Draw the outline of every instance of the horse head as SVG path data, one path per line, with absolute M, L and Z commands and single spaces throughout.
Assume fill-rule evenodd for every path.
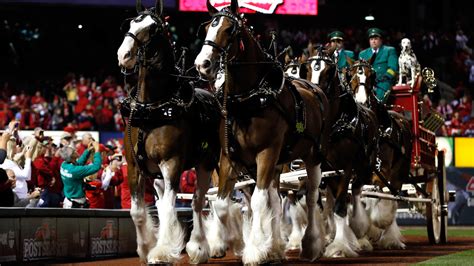
M 329 86 L 334 78 L 337 72 L 337 66 L 331 57 L 335 50 L 335 48 L 331 47 L 327 49 L 322 46 L 314 46 L 311 42 L 308 46 L 308 55 L 306 59 L 307 76 L 307 80 L 308 80 L 326 90 Z
M 211 80 L 215 79 L 216 74 L 219 67 L 219 63 L 226 63 L 237 58 L 240 50 L 241 51 L 245 50 L 242 40 L 242 33 L 244 30 L 244 22 L 239 13 L 237 0 L 232 0 L 230 6 L 224 8 L 220 11 L 213 7 L 208 0 L 207 3 L 208 11 L 212 17 L 210 21 L 203 24 L 206 33 L 202 49 L 195 60 L 195 64 L 196 68 L 201 75 Z M 222 62 L 222 60 L 226 60 L 226 62 Z
M 157 0 L 154 8 L 144 9 L 141 3 L 141 0 L 137 0 L 136 5 L 138 16 L 132 19 L 125 20 L 124 25 L 129 21 L 129 28 L 125 35 L 124 39 L 117 52 L 119 68 L 120 66 L 124 71 L 134 69 L 140 59 L 140 54 L 149 56 L 153 56 L 152 59 L 162 59 L 161 54 L 164 54 L 163 47 L 159 47 L 157 44 L 159 38 L 164 39 L 169 43 L 166 24 L 162 16 L 163 7 L 162 0 Z M 143 58 L 141 59 L 149 61 L 149 58 Z
M 375 79 L 376 75 L 372 65 L 374 58 L 373 56 L 369 62 L 363 60 L 359 60 L 352 63 L 350 60 L 349 76 L 351 77 L 349 85 L 355 97 L 356 102 L 367 105 L 370 98 L 373 94 L 372 90 L 375 83 Z

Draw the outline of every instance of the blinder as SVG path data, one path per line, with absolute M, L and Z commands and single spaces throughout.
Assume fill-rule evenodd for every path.
M 197 33 L 198 37 L 202 36 L 206 37 L 206 33 L 204 29 L 205 29 L 207 25 L 213 26 L 217 26 L 222 16 L 223 17 L 228 17 L 233 22 L 230 34 L 230 40 L 232 40 L 240 35 L 240 29 L 243 24 L 241 19 L 237 16 L 229 12 L 227 8 L 224 8 L 222 11 L 218 12 L 212 16 L 211 20 L 203 23 L 198 27 Z M 233 42 L 229 42 L 226 48 L 220 46 L 213 41 L 209 40 L 204 40 L 203 45 L 209 45 L 218 50 L 221 55 L 226 54 L 229 50 Z M 239 43 L 239 47 L 242 51 L 244 48 L 242 43 Z

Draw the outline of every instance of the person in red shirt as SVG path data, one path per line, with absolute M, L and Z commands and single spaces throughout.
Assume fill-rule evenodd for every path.
M 0 128 L 3 129 L 4 129 L 13 118 L 13 113 L 9 110 L 8 105 L 7 103 L 2 102 L 0 105 Z
M 459 111 L 460 118 L 463 123 L 467 123 L 471 118 L 472 106 L 472 102 L 471 98 L 465 95 L 465 96 L 462 97 L 459 104 L 457 108 L 458 113 Z
M 40 91 L 36 91 L 35 96 L 32 97 L 30 101 L 31 103 L 31 105 L 39 105 L 45 103 L 45 99 L 41 96 L 41 92 Z
M 100 170 L 97 174 L 96 178 L 89 183 L 89 187 L 86 191 L 87 197 L 90 203 L 90 208 L 98 208 L 113 209 L 115 200 L 115 187 L 119 185 L 123 182 L 123 177 L 120 166 L 121 162 L 121 156 L 113 157 L 113 158 L 108 166 Z
M 196 186 L 197 175 L 194 169 L 190 169 L 190 170 L 185 171 L 181 174 L 180 183 L 180 189 L 181 193 L 194 193 Z M 191 200 L 183 199 L 178 201 L 177 202 L 177 206 L 183 207 L 187 207 L 191 206 Z
M 37 158 L 33 162 L 34 168 L 34 173 L 37 177 L 38 185 L 42 190 L 40 198 L 39 207 L 60 207 L 60 204 L 63 199 L 62 195 L 62 191 L 63 187 L 61 179 L 57 170 L 57 165 L 61 165 L 59 164 L 60 158 L 52 153 L 51 142 L 45 141 L 41 146 L 39 154 Z

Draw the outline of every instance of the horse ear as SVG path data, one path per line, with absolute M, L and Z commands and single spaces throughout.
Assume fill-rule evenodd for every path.
M 377 53 L 374 53 L 370 59 L 368 63 L 371 65 L 373 65 L 374 62 L 377 55 Z
M 136 3 L 136 9 L 137 13 L 139 13 L 143 11 L 144 10 L 144 6 L 142 5 L 141 0 L 137 0 Z
M 239 7 L 238 0 L 231 0 L 230 11 L 231 9 L 232 13 L 237 14 L 238 12 Z
M 309 56 L 312 56 L 314 52 L 315 47 L 314 46 L 312 42 L 309 42 L 307 47 Z
M 287 52 L 285 55 L 284 61 L 285 63 L 285 65 L 289 63 L 290 63 L 291 59 L 289 55 L 288 54 Z
M 207 8 L 210 15 L 212 16 L 216 13 L 218 13 L 218 11 L 210 2 L 210 0 L 207 0 Z
M 163 4 L 162 0 L 156 0 L 155 5 L 155 12 L 158 17 L 162 17 L 161 16 L 163 13 Z

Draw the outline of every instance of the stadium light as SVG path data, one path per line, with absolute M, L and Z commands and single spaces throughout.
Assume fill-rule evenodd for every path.
M 366 22 L 367 21 L 371 21 L 375 20 L 374 16 L 370 14 L 366 16 L 365 17 Z

